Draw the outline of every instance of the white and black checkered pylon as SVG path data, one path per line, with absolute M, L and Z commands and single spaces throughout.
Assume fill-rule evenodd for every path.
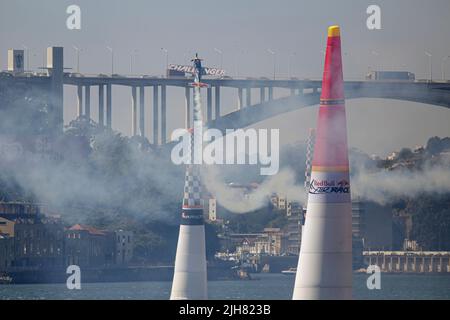
M 308 195 L 310 187 L 311 179 L 311 174 L 313 157 L 314 153 L 315 137 L 315 129 L 311 128 L 307 142 L 306 158 L 305 175 L 305 183 L 304 185 L 306 190 L 306 194 Z
M 185 179 L 184 193 L 183 202 L 183 208 L 192 208 L 196 207 L 197 208 L 203 205 L 202 194 L 202 186 L 199 171 L 199 166 L 190 164 L 192 165 L 187 165 Z
M 200 165 L 190 164 L 186 166 L 185 180 L 183 202 L 183 208 L 197 208 L 203 205 L 202 195 L 202 185 L 200 171 Z M 191 161 L 194 162 L 194 135 L 193 130 L 190 130 L 190 147 Z

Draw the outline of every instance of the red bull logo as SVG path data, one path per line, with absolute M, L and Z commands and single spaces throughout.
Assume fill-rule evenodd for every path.
M 350 183 L 346 180 L 338 180 L 340 181 L 332 180 L 312 180 L 309 191 L 310 194 L 349 194 L 350 192 Z

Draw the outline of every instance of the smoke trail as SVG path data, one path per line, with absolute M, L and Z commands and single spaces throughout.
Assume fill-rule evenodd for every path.
M 197 121 L 201 123 L 203 125 L 202 107 L 201 98 L 201 94 L 200 89 L 199 87 L 195 87 L 194 90 L 194 114 L 193 112 L 194 120 L 194 124 L 196 120 Z
M 219 166 L 206 166 L 202 172 L 203 182 L 208 190 L 215 196 L 219 204 L 231 212 L 241 214 L 257 210 L 268 205 L 270 197 L 274 193 L 285 196 L 291 201 L 297 201 L 304 204 L 306 199 L 304 187 L 296 185 L 294 172 L 290 169 L 283 169 L 276 175 L 268 178 L 256 189 L 250 193 L 245 194 L 242 189 L 232 188 L 225 184 Z
M 362 170 L 351 179 L 352 189 L 352 194 L 353 198 L 360 198 L 376 202 L 383 205 L 396 198 L 414 198 L 424 193 L 439 194 L 450 193 L 450 171 L 448 167 L 439 166 L 437 167 L 428 167 L 421 171 L 385 171 L 372 173 Z

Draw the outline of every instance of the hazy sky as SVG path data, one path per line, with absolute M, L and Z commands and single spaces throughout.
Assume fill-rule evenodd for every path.
M 427 50 L 433 54 L 433 70 L 435 78 L 440 78 L 442 57 L 450 55 L 450 0 L 392 0 L 388 1 L 342 0 L 303 1 L 297 0 L 229 0 L 225 1 L 203 0 L 190 1 L 108 0 L 38 0 L 0 0 L 0 59 L 2 68 L 6 69 L 6 52 L 9 47 L 19 48 L 25 45 L 31 49 L 31 68 L 42 66 L 44 48 L 51 45 L 65 46 L 65 67 L 75 67 L 75 45 L 83 49 L 81 56 L 81 73 L 110 73 L 110 55 L 105 46 L 114 47 L 116 55 L 115 72 L 122 74 L 130 74 L 130 52 L 136 48 L 137 53 L 134 63 L 134 72 L 141 74 L 164 74 L 165 57 L 161 47 L 169 49 L 170 63 L 185 63 L 197 51 L 206 59 L 206 65 L 219 65 L 220 58 L 214 48 L 223 51 L 224 67 L 231 76 L 271 76 L 273 69 L 273 57 L 267 52 L 269 48 L 277 53 L 277 77 L 287 77 L 291 59 L 291 74 L 300 78 L 321 78 L 327 26 L 340 23 L 343 31 L 344 69 L 345 79 L 363 78 L 368 68 L 408 70 L 416 73 L 418 78 L 427 78 L 429 74 L 428 58 L 423 51 Z M 450 110 L 415 103 L 386 100 L 362 99 L 348 102 L 349 144 L 366 152 L 383 155 L 400 147 L 425 143 L 429 136 L 450 136 Z M 309 127 L 315 126 L 317 108 L 311 108 L 276 117 L 257 126 L 281 128 L 282 141 L 288 143 L 305 139 Z M 131 134 L 130 89 L 114 88 L 113 126 L 125 134 Z M 169 89 L 169 131 L 182 126 L 184 122 L 183 89 Z M 66 28 L 66 7 L 72 4 L 80 5 L 82 12 L 82 31 L 71 31 Z M 366 27 L 366 9 L 371 4 L 378 4 L 382 10 L 382 31 L 369 31 Z M 75 118 L 76 107 L 75 90 L 66 88 L 65 105 L 65 122 Z M 225 113 L 232 111 L 236 104 L 236 92 L 224 89 L 223 107 Z M 147 115 L 147 136 L 151 137 L 151 113 Z M 446 74 L 450 79 L 450 58 L 444 66 Z M 93 90 L 92 109 L 96 109 L 96 90 Z M 151 100 L 149 88 L 147 102 Z

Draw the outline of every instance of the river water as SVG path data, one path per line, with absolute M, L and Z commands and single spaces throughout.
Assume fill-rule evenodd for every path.
M 169 298 L 171 286 L 170 282 L 132 282 L 128 283 L 102 283 L 82 284 L 82 290 L 69 291 L 64 284 L 32 285 L 0 285 L 0 299 L 40 299 L 63 300 L 71 299 L 80 300 L 108 300 L 112 299 L 117 300 L 131 299 L 136 300 L 165 300 Z M 353 281 L 354 299 L 450 299 L 450 275 L 409 275 L 405 274 L 397 275 L 381 274 L 381 290 L 371 290 L 367 289 L 366 281 L 368 276 L 363 274 L 355 274 Z M 249 281 L 215 281 L 209 282 L 209 299 L 218 299 L 237 300 L 241 299 L 252 300 L 289 300 L 292 295 L 295 277 L 278 274 L 258 274 L 259 280 Z

